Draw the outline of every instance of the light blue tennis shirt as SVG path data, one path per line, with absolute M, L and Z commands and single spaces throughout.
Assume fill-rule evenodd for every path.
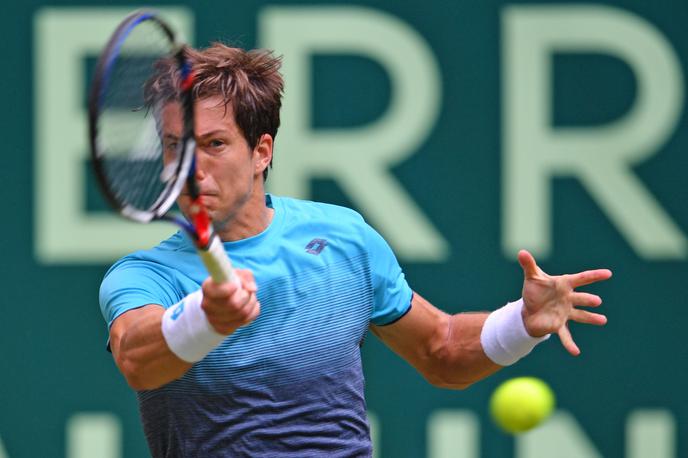
M 390 247 L 356 212 L 342 207 L 267 195 L 267 202 L 275 211 L 270 227 L 252 238 L 223 243 L 235 266 L 252 270 L 257 282 L 261 313 L 255 321 L 231 334 L 221 345 L 192 367 L 184 376 L 160 388 L 138 393 L 140 413 L 152 455 L 158 457 L 366 457 L 372 454 L 366 412 L 360 346 L 369 324 L 386 325 L 397 320 L 409 311 L 412 292 Z M 189 239 L 179 232 L 150 250 L 136 252 L 118 261 L 107 273 L 100 289 L 100 307 L 108 325 L 126 311 L 151 303 L 169 307 L 197 289 L 208 275 Z

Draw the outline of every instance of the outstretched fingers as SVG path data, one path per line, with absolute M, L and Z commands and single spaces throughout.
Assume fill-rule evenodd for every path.
M 518 254 L 518 259 L 519 263 L 523 269 L 525 278 L 533 278 L 539 273 L 539 269 L 533 256 L 526 250 L 520 250 Z
M 576 288 L 582 286 L 590 284 L 609 279 L 612 275 L 611 271 L 607 269 L 598 269 L 594 270 L 590 270 L 582 272 L 576 274 L 572 274 L 568 276 L 572 288 Z
M 583 292 L 575 292 L 575 291 L 571 293 L 571 301 L 574 306 L 593 307 L 598 307 L 602 303 L 602 299 L 597 295 L 589 293 Z
M 586 324 L 601 326 L 607 324 L 607 319 L 605 315 L 599 314 L 577 309 L 573 309 L 569 315 L 569 319 L 576 322 Z
M 580 350 L 574 341 L 569 329 L 566 324 L 559 329 L 558 334 L 561 342 L 565 349 L 573 356 L 577 356 L 581 353 Z

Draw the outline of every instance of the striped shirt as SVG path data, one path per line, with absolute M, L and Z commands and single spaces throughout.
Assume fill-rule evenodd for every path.
M 255 321 L 237 330 L 179 379 L 157 389 L 137 393 L 142 421 L 151 452 L 156 457 L 318 457 L 364 457 L 372 455 L 365 405 L 360 346 L 370 323 L 383 325 L 396 321 L 409 310 L 412 293 L 389 246 L 356 212 L 342 207 L 267 195 L 267 203 L 275 210 L 272 222 L 265 231 L 248 239 L 223 243 L 235 266 L 253 270 L 262 311 Z M 191 243 L 179 232 L 151 250 L 137 252 L 120 259 L 107 273 L 100 289 L 100 306 L 108 325 L 126 311 L 151 303 L 169 307 L 200 287 L 207 274 Z

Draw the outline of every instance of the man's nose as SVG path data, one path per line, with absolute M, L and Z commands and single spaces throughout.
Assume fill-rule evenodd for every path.
M 195 155 L 195 162 L 196 160 L 195 169 L 195 177 L 196 181 L 202 181 L 207 175 L 207 161 L 205 160 L 203 152 L 196 146 Z

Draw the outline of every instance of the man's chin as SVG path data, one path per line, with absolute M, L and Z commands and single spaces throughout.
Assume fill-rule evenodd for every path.
M 192 221 L 191 203 L 187 198 L 185 203 L 181 198 L 177 203 L 180 211 L 188 221 Z M 206 210 L 214 225 L 215 223 L 215 213 L 211 208 L 205 207 Z

